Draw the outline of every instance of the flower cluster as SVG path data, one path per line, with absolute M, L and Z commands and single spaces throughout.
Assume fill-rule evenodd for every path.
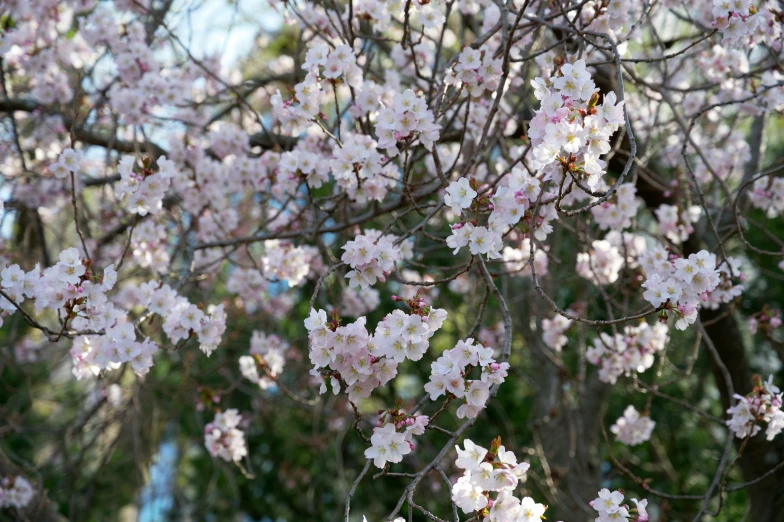
M 637 213 L 640 203 L 639 199 L 636 196 L 636 189 L 632 183 L 624 183 L 619 186 L 611 199 L 599 205 L 592 207 L 591 211 L 597 223 L 602 230 L 621 230 L 630 227 Z
M 446 190 L 445 201 L 455 215 L 462 216 L 462 210 L 471 210 L 477 213 L 489 213 L 486 225 L 481 225 L 475 220 L 462 219 L 451 227 L 452 234 L 447 239 L 447 244 L 456 255 L 462 247 L 468 246 L 472 255 L 486 255 L 490 259 L 502 259 L 503 237 L 508 230 L 522 222 L 524 236 L 522 241 L 529 240 L 532 233 L 537 240 L 544 240 L 552 228 L 548 222 L 556 218 L 553 205 L 542 205 L 536 217 L 530 211 L 532 204 L 536 202 L 542 189 L 540 180 L 523 169 L 515 166 L 492 195 L 484 194 L 478 195 L 483 190 L 474 179 L 468 180 L 463 178 L 451 183 Z M 530 257 L 530 253 L 525 253 L 525 257 Z
M 662 308 L 661 320 L 666 322 L 669 310 L 678 318 L 675 325 L 679 330 L 683 330 L 696 321 L 701 302 L 707 301 L 708 294 L 717 288 L 722 279 L 721 274 L 716 265 L 716 256 L 704 250 L 694 254 L 690 254 L 687 259 L 671 256 L 669 265 L 665 263 L 660 263 L 651 267 L 655 270 L 647 271 L 647 279 L 642 286 L 646 289 L 642 297 L 656 308 Z
M 295 246 L 288 242 L 279 240 L 269 240 L 264 242 L 264 254 L 261 259 L 263 271 L 268 277 L 287 282 L 291 286 L 299 286 L 311 272 L 311 266 L 319 257 L 317 248 L 310 246 Z
M 0 508 L 12 507 L 18 509 L 24 509 L 30 502 L 34 495 L 34 490 L 31 484 L 25 477 L 18 476 L 8 476 L 0 477 Z
M 742 259 L 728 256 L 726 260 L 722 261 L 717 268 L 720 280 L 718 285 L 706 295 L 707 299 L 702 305 L 708 309 L 716 310 L 722 304 L 731 302 L 741 296 L 746 286 L 740 284 L 746 280 L 746 276 L 741 270 Z
M 191 97 L 192 85 L 200 73 L 197 67 L 190 63 L 167 70 L 163 70 L 152 48 L 147 44 L 147 33 L 143 23 L 137 20 L 130 24 L 123 23 L 122 37 L 118 30 L 120 22 L 115 15 L 116 11 L 102 4 L 86 17 L 77 19 L 86 40 L 96 47 L 96 51 L 104 44 L 111 49 L 119 80 L 108 88 L 108 95 L 112 105 L 122 117 L 123 122 L 129 124 L 143 123 L 159 106 L 176 106 L 188 101 Z M 137 11 L 139 2 L 115 2 L 115 6 L 121 10 L 132 8 Z
M 327 163 L 331 169 L 337 186 L 345 191 L 350 199 L 358 203 L 365 203 L 369 201 L 382 201 L 386 196 L 390 188 L 394 188 L 401 176 L 401 172 L 395 164 L 387 161 L 377 150 L 378 145 L 371 137 L 353 133 L 346 133 L 342 146 L 334 146 L 332 153 L 332 159 Z M 313 186 L 309 177 L 308 182 Z
M 238 296 L 237 302 L 241 303 L 247 313 L 251 314 L 259 310 L 276 318 L 285 316 L 294 304 L 291 295 L 287 293 L 275 293 L 269 292 L 270 283 L 261 273 L 258 269 L 236 267 L 231 273 L 226 285 L 226 290 Z
M 226 329 L 226 315 L 223 304 L 208 307 L 206 314 L 201 306 L 190 303 L 185 297 L 178 295 L 176 291 L 167 285 L 150 281 L 141 285 L 139 289 L 140 304 L 149 308 L 151 312 L 164 316 L 163 329 L 171 342 L 176 343 L 187 340 L 192 336 L 197 336 L 200 344 L 200 349 L 208 356 L 217 348 Z
M 214 420 L 206 425 L 204 429 L 204 445 L 212 457 L 219 457 L 228 462 L 238 462 L 248 454 L 246 444 L 244 432 L 239 427 L 242 421 L 242 417 L 236 409 L 229 409 L 224 412 L 220 412 L 216 413 Z
M 465 47 L 459 56 L 457 65 L 455 66 L 451 76 L 447 78 L 448 82 L 456 84 L 462 82 L 472 97 L 480 97 L 486 90 L 491 92 L 497 90 L 502 71 L 503 58 L 494 58 L 494 51 L 486 44 L 478 49 Z
M 302 66 L 306 71 L 319 72 L 327 81 L 334 81 L 341 78 L 348 82 L 352 76 L 362 76 L 362 72 L 357 65 L 354 52 L 347 44 L 339 45 L 330 51 L 328 45 L 321 43 L 317 43 L 308 50 L 306 55 L 306 59 Z
M 624 122 L 623 102 L 617 103 L 617 96 L 613 91 L 605 95 L 603 104 L 598 104 L 599 94 L 583 59 L 579 59 L 574 64 L 566 63 L 561 65 L 554 76 L 546 79 L 538 77 L 531 81 L 535 97 L 542 102 L 530 124 L 529 133 L 533 147 L 534 165 L 537 170 L 543 170 L 557 185 L 565 177 L 572 183 L 592 189 L 596 187 L 605 172 L 605 163 L 598 157 L 610 151 L 610 137 Z
M 342 303 L 340 307 L 344 314 L 351 317 L 360 317 L 377 308 L 380 304 L 380 294 L 378 290 L 369 287 L 344 291 L 342 295 Z
M 502 258 L 511 276 L 528 277 L 532 276 L 531 257 L 531 238 L 523 238 L 518 249 L 509 246 L 505 246 L 502 252 Z M 549 270 L 549 260 L 547 252 L 547 246 L 539 246 L 534 242 L 533 268 L 538 278 L 548 274 Z
M 552 319 L 544 318 L 541 323 L 543 342 L 549 347 L 556 351 L 560 351 L 566 344 L 568 340 L 565 334 L 572 324 L 571 320 L 560 314 L 556 314 Z
M 644 322 L 637 326 L 626 326 L 623 331 L 612 335 L 603 332 L 594 340 L 593 345 L 586 351 L 586 358 L 590 363 L 599 367 L 599 377 L 602 382 L 615 384 L 619 376 L 633 372 L 642 373 L 653 365 L 655 353 L 664 349 L 668 340 L 668 327 L 660 323 L 650 326 Z
M 618 279 L 620 272 L 624 265 L 624 258 L 619 248 L 615 246 L 608 240 L 594 240 L 591 245 L 591 249 L 587 252 L 582 252 L 577 254 L 576 270 L 577 274 L 597 285 L 605 286 L 615 283 Z
M 114 323 L 107 327 L 104 336 L 89 335 L 76 337 L 73 342 L 70 352 L 73 363 L 73 374 L 79 380 L 86 377 L 99 375 L 101 371 L 107 369 L 112 370 L 117 369 L 125 363 L 129 363 L 136 374 L 140 376 L 145 376 L 153 365 L 153 356 L 158 350 L 158 346 L 147 337 L 143 342 L 137 342 L 134 324 L 129 322 L 118 322 L 125 319 L 124 314 L 111 314 L 116 317 L 109 320 Z
M 629 29 L 629 22 L 632 20 L 635 13 L 635 2 L 632 0 L 614 0 L 606 2 L 592 2 L 591 8 L 587 9 L 582 12 L 582 21 L 587 24 L 587 29 L 598 32 L 609 34 L 620 41 L 623 36 L 623 30 L 625 26 Z
M 291 196 L 295 196 L 298 187 L 303 178 L 311 188 L 319 188 L 329 180 L 329 174 L 330 163 L 322 159 L 321 155 L 309 151 L 304 148 L 299 148 L 299 143 L 297 149 L 281 154 L 277 167 L 278 171 L 274 178 L 273 190 Z
M 476 226 L 469 221 L 454 224 L 451 228 L 452 234 L 447 239 L 447 244 L 450 248 L 454 248 L 453 254 L 457 254 L 462 247 L 468 246 L 472 255 L 479 255 L 486 254 L 489 259 L 496 259 L 501 258 L 501 250 L 503 247 L 503 242 L 501 234 L 484 226 Z
M 309 333 L 310 359 L 314 366 L 310 373 L 321 382 L 320 394 L 327 390 L 325 378 L 329 377 L 334 393 L 338 393 L 341 381 L 347 385 L 348 399 L 355 403 L 359 398 L 368 398 L 374 389 L 387 383 L 396 376 L 398 364 L 408 359 L 415 361 L 420 360 L 429 347 L 429 339 L 442 325 L 446 317 L 446 311 L 426 306 L 420 297 L 407 302 L 412 311 L 410 315 L 398 309 L 386 316 L 377 326 L 374 334 L 370 335 L 366 327 L 366 317 L 359 317 L 355 322 L 341 327 L 337 311 L 333 312 L 332 321 L 327 321 L 326 311 L 311 309 L 309 318 L 304 321 Z
M 659 233 L 675 244 L 680 244 L 688 239 L 690 235 L 694 232 L 693 224 L 700 220 L 701 212 L 701 208 L 695 205 L 691 206 L 686 209 L 679 209 L 679 207 L 667 204 L 663 204 L 654 210 L 659 224 Z
M 748 193 L 750 202 L 754 207 L 765 211 L 768 218 L 775 218 L 780 214 L 784 213 L 784 178 L 771 176 L 767 176 L 759 179 L 754 182 L 751 189 Z
M 352 268 L 345 276 L 349 281 L 349 288 L 357 287 L 366 288 L 375 284 L 378 280 L 385 281 L 386 275 L 394 270 L 396 262 L 402 258 L 403 254 L 400 247 L 396 243 L 395 235 L 383 235 L 380 230 L 366 230 L 364 235 L 357 235 L 354 240 L 349 241 L 342 247 L 344 251 L 341 260 Z
M 170 264 L 170 256 L 167 250 L 167 241 L 168 236 L 165 226 L 156 224 L 150 218 L 137 224 L 131 237 L 131 247 L 134 260 L 141 268 L 149 268 L 162 275 L 166 273 Z
M 633 405 L 629 405 L 624 411 L 623 416 L 617 419 L 614 425 L 610 426 L 610 431 L 615 434 L 617 440 L 623 444 L 631 446 L 638 445 L 649 440 L 651 436 L 656 423 L 651 420 L 649 416 L 640 414 Z
M 726 423 L 730 430 L 739 438 L 754 437 L 761 429 L 762 422 L 767 424 L 766 434 L 767 440 L 771 440 L 784 429 L 784 411 L 781 411 L 783 396 L 779 388 L 772 384 L 772 374 L 764 384 L 759 377 L 755 376 L 755 386 L 752 392 L 745 397 L 738 394 L 733 396 L 739 401 L 726 412 L 732 416 Z
M 452 488 L 452 498 L 456 505 L 466 514 L 472 514 L 486 522 L 541 522 L 546 508 L 529 497 L 517 498 L 513 493 L 520 480 L 525 480 L 525 475 L 530 466 L 526 463 L 518 463 L 514 453 L 505 449 L 499 437 L 494 440 L 490 450 L 479 446 L 467 438 L 464 442 L 464 450 L 455 445 L 458 455 L 455 465 L 465 471 Z M 495 498 L 490 497 L 492 493 L 497 493 Z
M 121 181 L 117 189 L 118 196 L 122 198 L 128 194 L 127 207 L 132 213 L 143 216 L 149 213 L 155 214 L 161 209 L 164 196 L 172 180 L 176 175 L 174 163 L 163 156 L 157 159 L 158 170 L 153 170 L 151 160 L 147 157 L 143 158 L 141 167 L 138 166 L 135 158 L 131 156 L 123 156 L 118 166 L 118 171 L 121 177 Z
M 373 459 L 375 467 L 384 468 L 388 463 L 399 463 L 404 455 L 411 453 L 414 449 L 413 436 L 423 434 L 429 422 L 429 418 L 424 415 L 408 415 L 398 408 L 381 411 L 379 420 L 370 439 L 371 447 L 366 449 L 364 454 L 366 458 Z
M 739 47 L 745 44 L 755 31 L 760 21 L 760 17 L 756 16 L 757 10 L 752 4 L 752 0 L 713 0 L 713 18 L 712 25 L 723 34 L 722 45 L 730 47 Z
M 325 94 L 321 87 L 317 73 L 309 72 L 303 81 L 295 85 L 295 94 L 293 99 L 284 101 L 279 89 L 270 99 L 270 102 L 275 116 L 281 123 L 284 129 L 297 133 L 302 129 L 310 126 L 312 121 L 320 115 L 320 107 Z
M 598 492 L 598 497 L 589 503 L 592 508 L 598 512 L 599 516 L 595 520 L 595 522 L 648 522 L 649 518 L 647 511 L 648 500 L 644 499 L 642 500 L 632 499 L 636 507 L 632 508 L 623 503 L 624 495 L 621 490 L 611 491 L 605 488 Z
M 237 126 L 226 122 L 221 122 L 215 125 L 208 135 L 211 150 L 221 158 L 231 155 L 240 156 L 244 155 L 248 147 L 248 138 L 247 133 Z
M 113 265 L 106 266 L 101 277 L 94 274 L 91 260 L 83 258 L 75 247 L 60 252 L 58 264 L 41 271 L 38 264 L 33 270 L 25 273 L 16 263 L 4 268 L 0 274 L 3 291 L 13 302 L 5 298 L 0 298 L 0 310 L 11 313 L 15 312 L 25 299 L 35 299 L 35 309 L 38 314 L 47 308 L 63 314 L 74 328 L 92 328 L 99 329 L 104 327 L 103 306 L 107 301 L 105 293 L 113 288 L 118 276 Z
M 82 160 L 80 153 L 70 148 L 66 148 L 58 157 L 58 161 L 49 166 L 49 169 L 56 178 L 65 178 L 71 174 L 77 175 L 80 173 Z
M 384 107 L 378 114 L 375 127 L 375 131 L 378 138 L 378 147 L 385 149 L 390 157 L 396 157 L 400 152 L 397 147 L 398 142 L 403 142 L 408 147 L 417 136 L 422 145 L 428 150 L 432 150 L 433 145 L 440 137 L 440 125 L 435 123 L 433 113 L 428 109 L 426 100 L 416 95 L 413 90 L 407 89 L 401 94 L 395 94 L 392 108 Z
M 136 340 L 136 324 L 128 321 L 127 314 L 110 304 L 105 304 L 100 311 L 105 331 L 104 335 L 89 334 L 76 337 L 70 352 L 74 365 L 73 373 L 79 379 L 92 375 L 97 375 L 104 369 L 117 369 L 124 363 L 130 363 L 135 373 L 141 376 L 145 375 L 153 365 L 153 356 L 158 350 L 158 346 L 147 337 L 142 343 Z M 218 345 L 226 328 L 226 316 L 222 304 L 215 307 L 207 314 L 199 307 L 192 304 L 167 285 L 151 281 L 140 285 L 136 293 L 140 304 L 151 313 L 163 316 L 163 329 L 172 343 L 184 342 L 193 336 L 198 337 L 201 350 L 209 356 Z
M 431 374 L 429 382 L 425 386 L 425 391 L 430 394 L 431 400 L 435 400 L 442 395 L 446 394 L 449 399 L 463 399 L 464 403 L 457 409 L 457 417 L 462 418 L 466 417 L 474 418 L 481 412 L 489 398 L 491 385 L 501 384 L 508 374 L 509 362 L 497 363 L 494 357 L 494 350 L 481 344 L 476 344 L 473 338 L 468 339 L 458 341 L 455 347 L 444 351 L 440 357 L 431 364 Z M 476 367 L 480 374 L 480 379 L 469 379 L 469 375 Z
M 12 313 L 27 299 L 35 299 L 35 309 L 38 314 L 49 309 L 63 318 L 62 330 L 70 328 L 85 335 L 76 335 L 70 352 L 74 363 L 73 373 L 79 379 L 91 375 L 98 375 L 102 369 L 117 369 L 124 363 L 130 363 L 137 375 L 144 376 L 153 364 L 152 357 L 159 347 L 148 338 L 141 342 L 137 341 L 136 324 L 129 321 L 127 313 L 108 301 L 106 294 L 116 284 L 117 274 L 112 265 L 106 267 L 101 276 L 96 275 L 90 259 L 83 259 L 75 247 L 60 252 L 58 264 L 41 271 L 38 266 L 26 273 L 16 264 L 6 267 L 0 274 L 3 291 L 8 298 L 0 298 L 0 309 Z M 215 308 L 209 316 L 165 285 L 159 288 L 156 282 L 141 284 L 141 304 L 152 312 L 166 317 L 163 328 L 173 343 L 186 338 L 192 333 L 198 334 L 202 350 L 208 354 L 217 346 L 225 329 L 225 316 L 222 305 Z
M 264 390 L 274 386 L 276 377 L 281 374 L 285 365 L 285 355 L 289 348 L 289 344 L 276 335 L 270 335 L 254 330 L 251 339 L 250 355 L 240 356 L 239 361 L 240 371 L 244 377 L 257 384 Z M 259 368 L 265 369 L 265 375 L 260 377 Z

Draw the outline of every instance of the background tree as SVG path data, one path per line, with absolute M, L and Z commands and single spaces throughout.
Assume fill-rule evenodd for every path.
M 784 355 L 779 297 L 784 291 L 784 199 L 780 116 L 784 101 L 780 1 L 490 0 L 314 0 L 264 4 L 237 0 L 11 0 L 0 5 L 0 237 L 0 520 L 62 521 L 149 520 L 402 520 L 569 521 L 784 521 L 784 416 L 779 375 Z

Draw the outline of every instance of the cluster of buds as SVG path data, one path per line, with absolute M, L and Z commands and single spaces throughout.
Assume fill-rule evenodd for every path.
M 431 307 L 426 302 L 423 296 L 424 290 L 420 288 L 416 293 L 414 297 L 410 299 L 395 295 L 390 296 L 393 302 L 399 302 L 404 304 L 410 309 L 410 315 L 420 315 L 425 323 L 431 311 Z
M 197 389 L 196 404 L 196 411 L 205 411 L 208 407 L 211 409 L 216 405 L 221 403 L 221 396 L 220 392 L 204 386 L 199 386 Z
M 779 328 L 782 324 L 781 311 L 776 309 L 772 309 L 766 304 L 763 308 L 752 316 L 749 321 L 749 328 L 751 333 L 755 334 L 760 330 L 765 336 L 770 336 L 772 332 Z

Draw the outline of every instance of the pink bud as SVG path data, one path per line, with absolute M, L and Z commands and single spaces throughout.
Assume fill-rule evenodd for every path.
M 415 448 L 413 442 L 409 441 L 408 442 L 409 446 L 412 452 Z
M 751 334 L 755 334 L 757 332 L 758 328 L 758 323 L 756 319 L 752 318 L 749 321 L 749 330 Z

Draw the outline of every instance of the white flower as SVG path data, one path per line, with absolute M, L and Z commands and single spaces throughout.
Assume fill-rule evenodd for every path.
M 464 513 L 469 514 L 486 507 L 488 503 L 488 499 L 483 493 L 482 488 L 472 484 L 469 476 L 463 475 L 452 488 L 452 498 L 455 503 Z
M 611 492 L 609 489 L 604 488 L 600 490 L 597 498 L 589 503 L 600 515 L 611 514 L 616 512 L 620 509 L 620 505 L 623 501 L 624 495 L 619 491 L 615 491 Z
M 81 165 L 81 155 L 77 152 L 70 148 L 66 148 L 61 154 L 58 159 L 58 163 L 59 163 L 69 171 L 75 173 L 79 173 Z
M 411 448 L 409 444 L 405 439 L 405 434 L 396 432 L 394 424 L 388 423 L 381 428 L 376 427 L 371 438 L 371 447 L 365 450 L 365 457 L 374 460 L 374 465 L 379 468 L 384 468 L 387 462 L 396 463 L 401 462 L 403 456 L 411 452 Z
M 517 519 L 517 522 L 541 522 L 544 513 L 546 509 L 544 505 L 537 503 L 530 497 L 524 497 L 520 503 L 520 515 Z
M 323 329 L 327 323 L 327 316 L 325 310 L 316 310 L 311 308 L 309 317 L 305 321 L 305 326 L 308 331 L 311 332 L 315 330 Z
M 651 435 L 656 423 L 647 416 L 641 416 L 639 412 L 630 404 L 624 412 L 623 416 L 619 418 L 613 426 L 609 430 L 616 435 L 616 439 L 624 444 L 632 446 L 640 444 L 650 439 Z
M 488 450 L 475 444 L 469 438 L 464 441 L 464 448 L 462 451 L 457 445 L 455 446 L 458 456 L 456 463 L 456 466 L 467 471 L 472 471 L 478 468 L 487 454 Z
M 465 178 L 461 178 L 457 181 L 451 183 L 446 190 L 446 194 L 444 200 L 446 205 L 451 207 L 453 214 L 460 215 L 462 209 L 468 209 L 476 196 L 477 192 L 471 188 L 469 180 Z

